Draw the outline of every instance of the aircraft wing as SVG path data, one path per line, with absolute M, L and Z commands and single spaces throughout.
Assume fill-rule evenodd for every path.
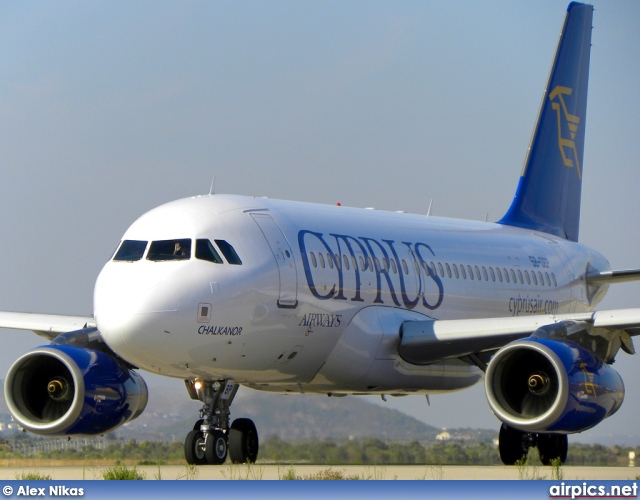
M 39 335 L 51 341 L 60 334 L 85 328 L 97 326 L 93 317 L 74 316 L 70 316 L 47 314 L 15 312 L 4 312 L 0 311 L 0 328 L 16 329 L 23 330 L 30 330 Z
M 482 365 L 488 362 L 488 355 L 512 341 L 530 336 L 540 328 L 564 322 L 576 322 L 578 326 L 576 330 L 589 331 L 590 335 L 601 337 L 614 345 L 614 353 L 608 348 L 605 361 L 610 362 L 619 348 L 631 354 L 635 353 L 630 336 L 640 335 L 640 308 L 633 309 L 607 310 L 583 313 L 476 319 L 454 320 L 405 321 L 401 326 L 398 350 L 401 358 L 412 364 L 425 365 L 446 358 L 471 356 L 472 363 Z

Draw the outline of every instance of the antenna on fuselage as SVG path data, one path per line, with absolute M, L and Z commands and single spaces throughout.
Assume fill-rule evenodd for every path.
M 216 176 L 214 175 L 212 180 L 210 188 L 209 195 L 213 195 L 214 194 L 215 180 Z
M 426 216 L 429 217 L 431 215 L 431 211 L 432 207 L 433 199 L 431 199 L 430 202 L 427 214 Z

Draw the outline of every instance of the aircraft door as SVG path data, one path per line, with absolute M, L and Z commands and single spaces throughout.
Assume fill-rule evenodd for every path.
M 298 303 L 297 298 L 297 272 L 292 250 L 286 238 L 277 224 L 269 215 L 252 213 L 251 216 L 259 227 L 265 238 L 271 250 L 276 261 L 279 273 L 279 292 L 278 307 L 285 308 L 296 308 Z

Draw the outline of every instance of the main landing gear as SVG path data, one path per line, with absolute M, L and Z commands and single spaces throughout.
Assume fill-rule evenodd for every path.
M 543 434 L 529 433 L 517 430 L 502 424 L 499 435 L 499 449 L 501 460 L 506 465 L 513 465 L 527 456 L 530 447 L 538 447 L 541 462 L 545 465 L 550 465 L 553 460 L 559 458 L 562 464 L 566 461 L 568 449 L 568 439 L 566 434 Z
M 258 433 L 252 420 L 244 418 L 237 419 L 229 426 L 230 406 L 239 387 L 233 380 L 212 381 L 190 380 L 185 380 L 185 384 L 192 399 L 197 399 L 203 402 L 203 406 L 200 412 L 200 418 L 194 425 L 193 430 L 189 432 L 185 440 L 185 458 L 188 464 L 197 465 L 218 465 L 223 464 L 229 455 L 233 463 L 256 463 L 259 447 Z

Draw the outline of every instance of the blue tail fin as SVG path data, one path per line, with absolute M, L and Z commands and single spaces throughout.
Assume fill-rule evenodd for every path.
M 583 157 L 593 6 L 572 2 L 569 6 L 552 68 L 523 170 L 512 205 L 499 223 L 514 226 L 542 231 L 574 241 L 578 241 L 579 227 Z

